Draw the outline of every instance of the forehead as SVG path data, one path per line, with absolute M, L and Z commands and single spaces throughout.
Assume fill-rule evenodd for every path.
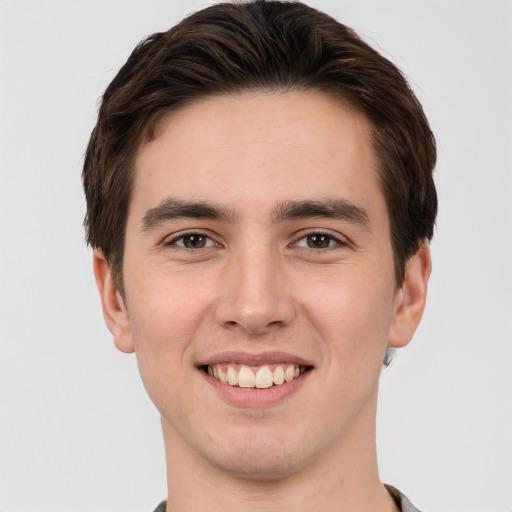
M 199 100 L 172 113 L 162 121 L 155 139 L 140 148 L 135 161 L 136 176 L 130 211 L 137 209 L 140 214 L 171 196 L 191 200 L 205 200 L 225 204 L 234 210 L 267 209 L 281 201 L 298 201 L 340 196 L 356 203 L 366 203 L 370 209 L 382 206 L 384 201 L 378 185 L 377 161 L 371 142 L 371 129 L 365 117 L 343 102 L 325 93 L 309 91 L 305 92 L 266 92 L 214 97 Z

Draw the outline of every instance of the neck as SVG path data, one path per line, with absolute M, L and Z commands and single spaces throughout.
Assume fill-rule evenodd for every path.
M 303 467 L 282 476 L 265 479 L 237 475 L 216 466 L 200 457 L 166 421 L 162 420 L 167 459 L 168 497 L 167 512 L 186 512 L 204 509 L 210 512 L 233 512 L 241 510 L 248 512 L 265 510 L 269 512 L 288 510 L 299 512 L 318 510 L 325 512 L 373 512 L 377 510 L 384 512 L 397 512 L 396 505 L 380 481 L 378 474 L 375 441 L 375 419 L 376 399 L 368 411 L 363 411 L 342 441 Z

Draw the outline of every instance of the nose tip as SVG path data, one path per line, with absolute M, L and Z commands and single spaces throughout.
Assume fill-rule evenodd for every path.
M 215 315 L 217 323 L 226 329 L 243 331 L 247 334 L 256 335 L 271 333 L 290 324 L 295 316 L 295 308 L 290 296 L 286 275 L 271 258 L 267 257 L 256 260 L 252 257 L 250 261 L 240 261 L 229 266 L 229 271 L 225 278 L 222 293 L 216 305 Z

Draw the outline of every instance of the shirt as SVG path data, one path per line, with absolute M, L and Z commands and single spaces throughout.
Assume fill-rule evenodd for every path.
M 408 499 L 408 498 L 395 488 L 389 485 L 385 485 L 388 491 L 396 503 L 398 507 L 401 512 L 420 512 Z M 166 501 L 162 501 L 157 507 L 154 512 L 166 512 Z
M 398 490 L 391 486 L 386 484 L 385 486 L 388 491 L 394 500 L 398 507 L 401 512 L 420 512 L 409 500 L 409 499 Z M 157 512 L 166 512 L 164 507 L 162 510 Z

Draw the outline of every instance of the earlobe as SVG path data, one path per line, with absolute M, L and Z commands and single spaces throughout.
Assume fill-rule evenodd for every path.
M 410 341 L 422 317 L 426 302 L 428 283 L 432 267 L 429 244 L 427 240 L 425 240 L 419 250 L 409 260 L 406 267 L 406 274 L 401 289 L 397 291 L 395 299 L 393 321 L 390 329 L 388 343 L 389 346 L 398 348 L 407 345 Z
M 119 350 L 126 353 L 130 353 L 134 352 L 134 346 L 127 309 L 110 271 L 107 261 L 101 250 L 95 249 L 93 256 L 93 269 L 101 300 L 104 319 L 107 326 L 114 338 L 114 343 Z

